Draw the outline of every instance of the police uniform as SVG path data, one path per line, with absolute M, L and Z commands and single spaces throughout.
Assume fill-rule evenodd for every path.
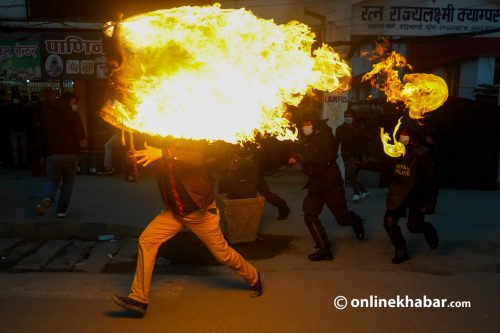
M 381 168 L 375 163 L 361 163 L 361 168 L 381 171 L 390 167 L 392 180 L 389 186 L 386 205 L 387 209 L 384 218 L 384 226 L 391 241 L 395 248 L 395 255 L 391 262 L 398 264 L 409 259 L 405 240 L 401 232 L 398 222 L 401 217 L 408 217 L 407 227 L 411 233 L 423 233 L 430 247 L 435 249 L 438 245 L 437 231 L 431 223 L 423 221 L 426 213 L 433 213 L 437 200 L 437 188 L 433 164 L 429 149 L 420 145 L 414 146 L 406 145 L 406 155 L 383 163 Z M 408 216 L 406 213 L 408 207 Z
M 309 255 L 309 260 L 329 260 L 333 258 L 331 251 L 331 244 L 328 239 L 326 232 L 319 219 L 320 214 L 325 204 L 333 214 L 339 225 L 352 227 L 358 239 L 363 239 L 364 231 L 361 218 L 356 214 L 348 209 L 346 202 L 344 186 L 340 171 L 336 163 L 338 144 L 330 128 L 325 122 L 321 121 L 315 127 L 313 133 L 305 137 L 304 142 L 297 157 L 301 164 L 302 170 L 308 177 L 307 188 L 308 192 L 303 202 L 304 220 L 319 250 Z

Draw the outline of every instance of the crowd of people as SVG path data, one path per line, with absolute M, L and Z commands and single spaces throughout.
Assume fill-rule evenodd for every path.
M 11 94 L 7 101 L 0 105 L 0 116 L 2 120 L 0 131 L 1 135 L 0 158 L 0 165 L 4 167 L 8 167 L 14 170 L 21 169 L 31 169 L 34 162 L 37 161 L 40 155 L 39 135 L 41 108 L 41 103 L 28 106 L 23 100 L 19 91 L 14 90 Z
M 334 131 L 325 120 L 304 116 L 297 123 L 300 133 L 300 141 L 287 145 L 289 165 L 299 164 L 307 180 L 302 208 L 305 224 L 317 249 L 307 256 L 312 261 L 333 260 L 332 244 L 319 217 L 325 205 L 340 226 L 352 228 L 355 239 L 362 240 L 365 236 L 363 218 L 348 207 L 345 187 L 351 185 L 353 193 L 353 203 L 368 198 L 369 192 L 357 177 L 360 170 L 383 171 L 391 175 L 383 224 L 395 252 L 392 263 L 399 264 L 410 258 L 398 221 L 406 216 L 408 230 L 413 233 L 422 233 L 430 248 L 435 249 L 439 243 L 437 229 L 430 223 L 425 221 L 425 216 L 434 212 L 438 194 L 434 163 L 430 149 L 425 146 L 415 130 L 407 126 L 399 130 L 398 139 L 406 148 L 406 154 L 398 158 L 387 158 L 377 161 L 365 161 L 363 152 L 365 141 L 363 127 L 358 122 L 352 109 L 344 114 L 344 123 Z M 148 308 L 151 277 L 159 247 L 184 228 L 188 228 L 203 242 L 218 261 L 231 268 L 248 283 L 252 296 L 258 297 L 264 292 L 259 271 L 229 245 L 222 234 L 219 224 L 220 216 L 215 201 L 212 171 L 214 165 L 223 166 L 224 176 L 218 179 L 218 191 L 236 199 L 262 195 L 268 203 L 276 207 L 278 220 L 286 220 L 292 209 L 282 197 L 271 190 L 266 180 L 266 158 L 262 156 L 264 141 L 231 147 L 221 164 L 219 160 L 221 156 L 212 143 L 169 138 L 153 141 L 152 145 L 145 140 L 138 150 L 132 150 L 130 159 L 134 165 L 156 166 L 158 184 L 164 207 L 139 236 L 137 265 L 130 293 L 126 296 L 113 295 L 113 300 L 126 309 L 144 314 Z M 78 112 L 78 96 L 72 93 L 65 93 L 39 116 L 36 136 L 40 146 L 38 156 L 45 165 L 46 179 L 42 201 L 35 207 L 35 214 L 42 216 L 56 200 L 56 191 L 61 188 L 57 203 L 57 218 L 67 216 L 79 161 L 81 148 L 85 146 L 85 132 Z M 30 129 L 34 126 L 18 95 L 13 94 L 11 103 L 6 109 L 13 168 L 27 166 L 27 145 Z M 116 172 L 112 162 L 113 146 L 122 138 L 116 130 L 104 144 L 105 158 L 99 174 L 106 175 Z M 345 178 L 341 173 L 337 160 L 339 152 L 344 162 Z

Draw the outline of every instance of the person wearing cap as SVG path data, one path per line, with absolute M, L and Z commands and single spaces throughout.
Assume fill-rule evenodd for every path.
M 344 185 L 338 165 L 336 164 L 338 145 L 331 128 L 326 124 L 326 120 L 315 121 L 308 118 L 301 121 L 301 127 L 303 139 L 298 151 L 288 160 L 292 165 L 298 162 L 301 164 L 302 172 L 308 176 L 306 187 L 308 191 L 303 203 L 304 219 L 318 250 L 308 256 L 311 261 L 332 260 L 333 256 L 331 249 L 331 244 L 319 217 L 325 203 L 333 214 L 338 224 L 345 227 L 349 226 L 353 228 L 356 238 L 360 240 L 364 238 L 365 233 L 362 220 L 357 214 L 349 210 L 346 202 Z
M 404 156 L 396 158 L 390 158 L 383 162 L 355 162 L 356 166 L 360 168 L 375 171 L 391 170 L 391 180 L 388 190 L 386 204 L 386 210 L 384 218 L 384 227 L 395 250 L 395 255 L 392 259 L 392 263 L 399 264 L 409 259 L 406 243 L 398 223 L 401 217 L 408 217 L 407 224 L 408 230 L 413 233 L 423 233 L 428 244 L 431 249 L 436 249 L 439 243 L 437 229 L 430 223 L 425 221 L 425 215 L 434 213 L 437 200 L 438 191 L 433 164 L 429 149 L 420 144 L 417 133 L 409 127 L 400 129 L 398 141 L 405 145 L 406 152 Z
M 352 201 L 357 202 L 361 199 L 365 199 L 369 194 L 364 185 L 358 180 L 359 169 L 353 166 L 353 161 L 356 160 L 362 161 L 362 153 L 363 135 L 361 127 L 358 124 L 355 118 L 354 114 L 351 110 L 347 110 L 344 115 L 344 123 L 337 128 L 335 134 L 340 146 L 341 155 L 345 166 L 346 180 L 349 180 L 353 190 L 353 194 Z

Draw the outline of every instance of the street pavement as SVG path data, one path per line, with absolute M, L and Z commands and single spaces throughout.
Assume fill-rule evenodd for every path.
M 276 332 L 372 332 L 389 331 L 418 332 L 497 332 L 500 325 L 500 243 L 499 238 L 500 192 L 441 189 L 436 213 L 426 219 L 437 226 L 441 241 L 438 249 L 430 251 L 422 235 L 409 234 L 402 219 L 400 223 L 408 243 L 411 259 L 400 265 L 390 264 L 393 251 L 382 226 L 386 189 L 371 187 L 369 198 L 355 204 L 350 200 L 351 194 L 347 188 L 348 205 L 363 218 L 366 230 L 366 240 L 356 240 L 351 229 L 338 226 L 328 209 L 323 211 L 321 218 L 334 245 L 334 261 L 309 262 L 306 255 L 314 250 L 314 245 L 303 222 L 301 207 L 305 178 L 297 169 L 284 172 L 278 177 L 267 177 L 273 191 L 285 198 L 292 210 L 288 220 L 278 221 L 276 208 L 266 204 L 262 216 L 257 241 L 244 244 L 234 244 L 234 248 L 241 253 L 260 270 L 266 292 L 258 299 L 248 298 L 245 283 L 227 268 L 217 263 L 203 245 L 189 232 L 183 232 L 161 247 L 152 286 L 151 304 L 145 317 L 139 320 L 120 310 L 110 299 L 112 293 L 127 294 L 134 270 L 137 236 L 161 208 L 161 201 L 152 171 L 142 169 L 138 183 L 125 182 L 120 175 L 104 176 L 87 175 L 77 176 L 69 216 L 58 220 L 52 206 L 42 218 L 34 214 L 35 205 L 42 199 L 44 178 L 31 176 L 28 171 L 0 170 L 0 332 Z M 447 299 L 444 307 L 429 307 L 428 299 Z M 404 307 L 401 298 L 413 299 L 413 307 Z M 113 240 L 99 240 L 99 236 L 113 235 Z M 379 302 L 394 300 L 394 308 Z M 342 310 L 335 308 L 347 302 L 347 307 Z M 361 301 L 369 302 L 367 307 L 359 307 Z M 457 307 L 450 307 L 450 301 L 458 301 Z M 374 175 L 364 174 L 367 179 Z

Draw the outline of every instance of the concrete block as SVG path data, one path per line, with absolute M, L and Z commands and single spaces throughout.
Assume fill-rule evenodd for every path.
M 259 196 L 254 198 L 236 199 L 228 199 L 226 195 L 222 194 L 223 195 L 217 195 L 216 199 L 217 205 L 220 211 L 221 221 L 223 225 L 223 232 L 230 243 L 239 243 L 255 241 L 257 236 L 265 201 L 265 197 Z
M 95 241 L 86 241 L 74 240 L 72 244 L 65 248 L 65 253 L 58 256 L 51 261 L 45 266 L 44 270 L 55 271 L 68 271 L 72 270 L 77 263 L 87 256 L 91 248 L 95 245 Z
M 108 263 L 113 259 L 115 255 L 119 250 L 122 244 L 116 241 L 98 241 L 92 250 L 90 256 L 77 264 L 77 270 L 92 273 L 97 273 L 101 272 Z
M 0 254 L 1 254 L 8 249 L 21 242 L 23 240 L 20 238 L 10 238 L 6 239 L 0 239 Z
M 9 250 L 7 254 L 0 257 L 0 267 L 11 267 L 18 263 L 24 258 L 30 255 L 35 252 L 41 245 L 44 241 L 36 240 L 27 240 L 17 244 L 10 250 Z
M 137 256 L 138 250 L 138 248 L 137 239 L 129 239 L 125 244 L 119 251 L 112 261 L 115 263 L 130 263 L 135 261 Z
M 51 240 L 41 246 L 36 252 L 31 255 L 27 257 L 14 267 L 14 270 L 24 271 L 33 270 L 39 270 L 44 266 L 62 249 L 67 246 L 71 243 L 71 241 L 65 240 Z
M 33 238 L 34 237 L 40 239 L 60 239 L 65 238 L 65 236 L 61 230 L 63 228 L 62 226 L 62 222 L 50 222 L 48 223 L 40 223 L 36 224 L 35 229 L 31 234 Z

